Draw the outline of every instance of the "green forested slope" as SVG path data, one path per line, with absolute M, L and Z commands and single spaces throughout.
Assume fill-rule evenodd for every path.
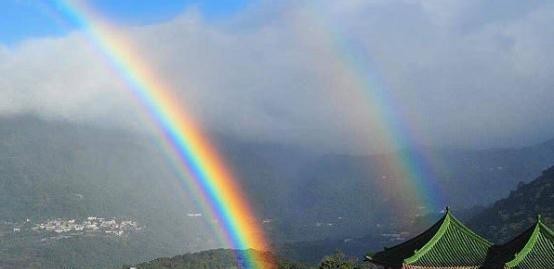
M 260 262 L 267 265 L 276 266 L 280 269 L 308 269 L 311 267 L 297 263 L 289 262 L 282 259 L 277 259 L 268 252 L 261 252 L 254 250 L 242 250 L 216 249 L 195 253 L 191 253 L 177 256 L 170 258 L 159 258 L 151 261 L 136 265 L 135 267 L 142 269 L 231 269 L 244 268 L 248 264 L 240 257 L 261 257 L 260 259 L 256 259 L 256 263 Z M 124 266 L 124 268 L 128 268 L 130 266 Z M 252 255 L 254 251 L 256 254 Z

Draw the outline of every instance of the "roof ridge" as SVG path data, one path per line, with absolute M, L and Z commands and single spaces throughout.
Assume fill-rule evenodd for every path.
M 467 233 L 467 234 L 473 238 L 482 242 L 483 243 L 489 244 L 491 247 L 493 244 L 493 243 L 478 234 L 472 230 L 455 217 L 452 215 L 451 214 L 452 221 L 463 229 L 461 230 Z
M 540 221 L 541 228 L 547 232 L 550 236 L 554 237 L 554 231 L 547 226 L 542 220 L 542 217 Z
M 407 264 L 415 262 L 432 249 L 435 244 L 441 239 L 450 226 L 451 227 L 455 224 L 463 233 L 480 242 L 485 244 L 489 247 L 492 246 L 492 243 L 477 234 L 470 229 L 453 216 L 449 209 L 447 208 L 444 218 L 444 220 L 435 235 L 422 247 L 412 256 L 403 260 Z
M 415 251 L 414 255 L 411 256 L 405 259 L 404 258 L 404 263 L 408 264 L 416 262 L 419 259 L 433 247 L 440 239 L 444 234 L 450 225 L 451 220 L 451 216 L 448 210 L 447 210 L 445 215 L 443 218 L 439 228 L 432 238 L 419 249 Z
M 537 241 L 540 234 L 541 228 L 544 224 L 540 221 L 540 218 L 538 218 L 536 223 L 533 226 L 533 231 L 527 240 L 527 241 L 524 246 L 520 251 L 515 254 L 513 259 L 504 264 L 508 267 L 514 267 L 516 266 L 523 261 L 523 260 L 530 252 L 533 248 Z

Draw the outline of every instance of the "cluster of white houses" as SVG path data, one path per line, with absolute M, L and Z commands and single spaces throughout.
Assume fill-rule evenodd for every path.
M 141 230 L 143 228 L 135 221 L 127 219 L 107 218 L 91 216 L 87 218 L 79 220 L 77 219 L 65 219 L 61 218 L 51 219 L 38 223 L 33 223 L 28 219 L 24 222 L 19 224 L 15 223 L 13 227 L 13 232 L 21 232 L 27 229 L 36 232 L 62 234 L 70 233 L 74 235 L 89 233 L 101 233 L 109 235 L 121 236 L 130 232 Z

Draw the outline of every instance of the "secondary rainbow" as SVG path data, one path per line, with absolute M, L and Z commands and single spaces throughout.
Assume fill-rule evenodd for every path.
M 361 47 L 354 46 L 352 40 L 347 39 L 336 24 L 331 23 L 325 16 L 326 12 L 317 5 L 308 3 L 300 16 L 305 16 L 302 22 L 309 25 L 301 30 L 297 36 L 304 37 L 308 31 L 317 36 L 318 46 L 329 54 L 330 65 L 334 68 L 328 77 L 349 82 L 346 87 L 337 87 L 337 99 L 342 100 L 350 106 L 354 106 L 359 102 L 365 112 L 365 118 L 359 118 L 358 126 L 364 127 L 368 125 L 374 130 L 372 139 L 368 139 L 368 143 L 381 142 L 386 150 L 391 151 L 387 158 L 381 165 L 381 173 L 387 177 L 377 182 L 381 186 L 381 191 L 388 192 L 390 197 L 395 197 L 394 205 L 399 214 L 414 210 L 414 202 L 428 210 L 434 211 L 445 206 L 445 201 L 434 170 L 442 164 L 425 148 L 421 147 L 425 140 L 417 128 L 416 120 L 407 118 L 405 113 L 400 112 L 400 106 L 389 93 L 384 84 L 379 82 L 370 66 L 371 59 Z M 391 177 L 397 180 L 397 182 L 390 182 Z
M 395 109 L 398 105 L 388 93 L 383 85 L 371 76 L 371 69 L 367 66 L 368 59 L 361 55 L 355 53 L 356 49 L 349 45 L 348 41 L 342 39 L 340 34 L 335 34 L 335 47 L 336 55 L 344 65 L 343 67 L 352 75 L 358 86 L 359 93 L 368 103 L 368 116 L 373 117 L 372 121 L 378 126 L 382 140 L 386 142 L 392 151 L 389 158 L 383 168 L 383 172 L 397 178 L 403 179 L 395 190 L 398 203 L 407 203 L 400 207 L 413 209 L 412 201 L 402 199 L 402 195 L 413 193 L 420 205 L 431 211 L 444 207 L 442 192 L 439 188 L 434 171 L 432 158 L 425 148 L 421 147 L 420 141 L 423 140 L 418 133 L 413 123 L 407 120 Z
M 254 214 L 244 193 L 239 186 L 215 149 L 199 127 L 189 115 L 183 106 L 174 95 L 174 91 L 166 84 L 160 78 L 139 55 L 131 43 L 119 32 L 115 28 L 105 21 L 88 6 L 83 2 L 58 1 L 58 6 L 67 16 L 84 30 L 92 42 L 107 59 L 128 85 L 128 89 L 138 98 L 161 131 L 165 144 L 174 154 L 179 163 L 182 174 L 193 175 L 182 179 L 188 180 L 187 185 L 196 188 L 195 192 L 200 192 L 205 204 L 209 207 L 224 232 L 223 236 L 230 248 L 243 249 L 252 248 L 262 250 L 269 250 L 269 245 L 257 218 Z M 267 264 L 260 262 L 264 257 L 257 257 L 253 254 L 241 258 L 246 261 L 248 268 L 267 268 Z

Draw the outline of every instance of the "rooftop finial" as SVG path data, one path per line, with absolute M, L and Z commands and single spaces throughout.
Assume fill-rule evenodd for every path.
M 541 214 L 537 214 L 537 222 L 542 222 L 542 218 Z
M 446 206 L 445 209 L 445 213 L 448 213 L 450 211 L 449 206 Z

